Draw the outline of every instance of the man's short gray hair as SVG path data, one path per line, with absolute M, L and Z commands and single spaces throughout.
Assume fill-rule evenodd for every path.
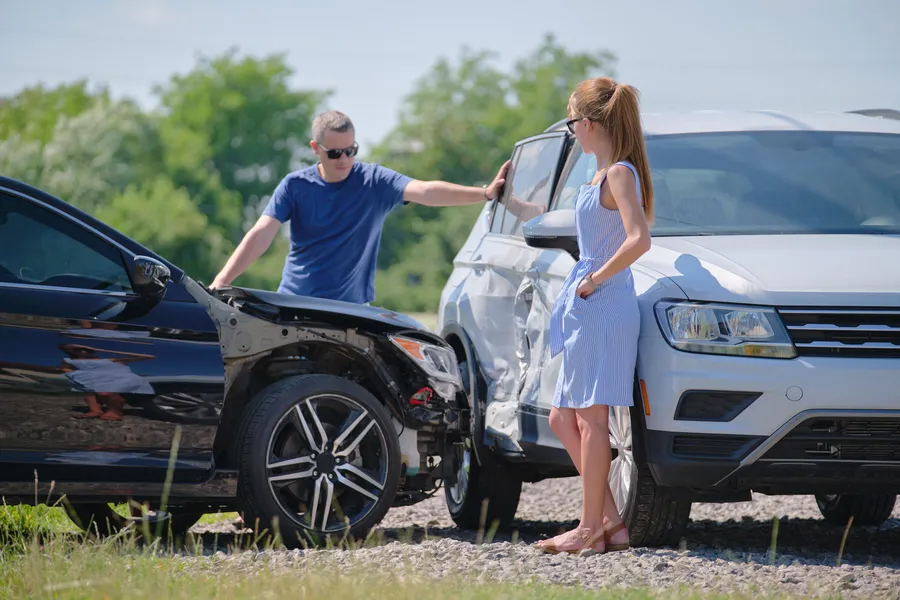
M 312 124 L 312 130 L 313 138 L 316 142 L 321 144 L 327 131 L 333 131 L 339 133 L 343 133 L 349 131 L 355 131 L 352 121 L 346 114 L 338 111 L 328 111 L 317 115 Z

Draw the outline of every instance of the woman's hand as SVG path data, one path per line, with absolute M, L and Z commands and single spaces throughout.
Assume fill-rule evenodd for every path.
M 597 289 L 598 285 L 594 283 L 590 275 L 583 278 L 579 284 L 576 290 L 576 294 L 583 299 L 584 299 L 592 293 Z

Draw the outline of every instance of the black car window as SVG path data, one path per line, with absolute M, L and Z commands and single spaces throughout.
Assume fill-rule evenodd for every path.
M 0 193 L 0 282 L 83 289 L 128 292 L 132 291 L 131 283 L 120 253 L 115 248 L 92 233 L 58 214 L 24 199 Z
M 556 176 L 561 152 L 565 139 L 562 135 L 534 140 L 521 146 L 515 169 L 506 187 L 503 199 L 506 208 L 501 233 L 516 236 L 522 236 L 522 224 L 534 217 L 546 212 Z

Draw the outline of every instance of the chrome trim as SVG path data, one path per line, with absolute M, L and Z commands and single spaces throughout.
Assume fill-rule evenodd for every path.
M 830 348 L 853 349 L 893 350 L 900 349 L 900 345 L 888 342 L 873 342 L 851 343 L 820 341 L 813 341 L 815 342 L 795 343 L 795 346 L 799 348 Z
M 853 327 L 834 325 L 836 324 L 806 324 L 801 326 L 787 326 L 787 329 L 792 331 L 833 332 L 900 332 L 900 327 L 893 327 L 889 325 L 861 325 Z
M 880 467 L 886 466 L 900 469 L 900 464 L 896 461 L 870 460 L 861 460 L 855 459 L 851 460 L 843 459 L 838 460 L 829 460 L 828 463 L 877 465 Z M 759 461 L 770 464 L 783 463 L 815 466 L 824 461 L 817 461 L 793 459 L 765 459 Z
M 35 284 L 24 284 L 0 282 L 0 287 L 41 291 L 50 291 L 76 293 L 128 298 L 138 298 L 140 294 L 118 291 L 96 290 L 77 288 L 60 287 Z
M 862 310 L 848 309 L 809 309 L 805 310 L 801 309 L 777 309 L 779 313 L 786 314 L 800 314 L 823 315 L 853 315 L 857 314 L 870 315 L 900 315 L 900 311 L 896 310 L 861 309 Z
M 49 210 L 63 217 L 102 239 L 109 243 L 131 258 L 138 256 L 113 239 L 89 225 L 79 220 L 65 212 L 44 202 L 34 198 L 16 190 L 0 185 L 0 192 L 7 193 L 21 198 L 27 201 Z
M 824 409 L 811 409 L 796 414 L 765 440 L 741 461 L 738 466 L 714 484 L 716 486 L 720 485 L 742 468 L 755 463 L 769 450 L 795 428 L 800 423 L 811 418 L 824 417 L 833 417 L 837 418 L 856 417 L 864 418 L 873 417 L 895 418 L 900 417 L 900 410 L 891 410 L 869 409 L 865 410 L 837 409 L 832 410 Z

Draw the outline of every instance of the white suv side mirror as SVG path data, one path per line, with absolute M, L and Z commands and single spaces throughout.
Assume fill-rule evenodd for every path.
M 561 209 L 543 214 L 533 218 L 523 224 L 523 234 L 527 245 L 532 247 L 565 250 L 577 260 L 579 256 L 574 209 Z

